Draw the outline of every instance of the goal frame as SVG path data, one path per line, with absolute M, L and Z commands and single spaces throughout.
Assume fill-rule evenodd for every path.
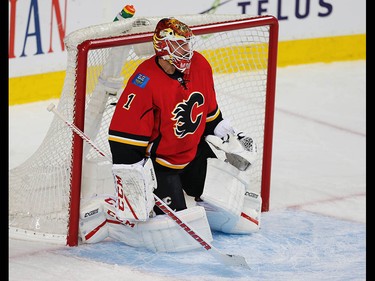
M 240 20 L 235 20 L 214 24 L 207 24 L 190 27 L 194 34 L 199 35 L 223 31 L 268 25 L 270 28 L 268 58 L 266 93 L 264 134 L 261 193 L 262 201 L 262 212 L 269 212 L 272 151 L 274 112 L 276 82 L 278 33 L 278 20 L 272 16 L 261 16 Z M 86 78 L 88 55 L 89 50 L 111 47 L 114 47 L 132 44 L 143 43 L 152 41 L 153 32 L 136 34 L 126 34 L 121 36 L 88 40 L 83 42 L 77 46 L 78 52 L 76 72 L 76 96 L 75 103 L 76 113 L 74 119 L 74 124 L 82 131 L 84 131 L 85 110 Z M 75 247 L 78 243 L 79 216 L 80 202 L 82 161 L 83 145 L 83 141 L 81 137 L 75 134 L 73 138 L 73 158 L 69 223 L 69 229 L 67 237 L 67 244 Z

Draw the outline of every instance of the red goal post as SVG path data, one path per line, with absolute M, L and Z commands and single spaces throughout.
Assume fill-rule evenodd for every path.
M 278 20 L 272 16 L 224 15 L 209 14 L 174 16 L 190 26 L 197 38 L 196 49 L 207 57 L 213 69 L 215 85 L 219 104 L 225 118 L 229 118 L 234 126 L 252 136 L 258 144 L 260 157 L 247 174 L 253 191 L 260 192 L 263 200 L 262 211 L 269 211 L 272 145 L 277 58 L 278 32 Z M 55 117 L 39 149 L 21 165 L 9 171 L 9 235 L 13 237 L 61 242 L 71 246 L 78 245 L 79 211 L 81 201 L 97 194 L 112 194 L 114 190 L 111 168 L 111 163 L 100 155 L 64 124 Z M 116 103 L 126 82 L 139 63 L 153 55 L 152 39 L 153 31 L 160 17 L 139 18 L 135 17 L 126 20 L 84 28 L 70 34 L 64 39 L 68 55 L 66 76 L 62 93 L 57 106 L 58 111 L 94 141 L 107 155 L 111 155 L 107 139 L 108 127 Z M 27 198 L 19 197 L 26 192 Z

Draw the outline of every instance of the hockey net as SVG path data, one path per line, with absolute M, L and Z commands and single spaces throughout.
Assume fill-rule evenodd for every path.
M 253 190 L 261 193 L 263 202 L 262 211 L 269 211 L 269 201 L 276 66 L 278 35 L 278 21 L 272 16 L 252 17 L 248 15 L 211 15 L 191 15 L 175 16 L 180 20 L 190 26 L 196 36 L 196 50 L 201 52 L 212 65 L 218 102 L 224 117 L 229 118 L 234 126 L 252 136 L 258 145 L 259 158 L 250 170 L 248 176 Z M 9 237 L 41 240 L 62 243 L 72 246 L 79 245 L 78 233 L 80 201 L 97 194 L 111 194 L 115 192 L 110 162 L 87 144 L 63 122 L 55 116 L 41 145 L 33 155 L 22 164 L 9 171 Z M 74 124 L 86 134 L 107 156 L 111 155 L 108 143 L 108 127 L 117 101 L 128 79 L 140 62 L 154 55 L 152 40 L 153 30 L 161 17 L 135 18 L 84 28 L 71 33 L 65 39 L 67 54 L 67 66 L 64 84 L 57 108 L 67 121 Z

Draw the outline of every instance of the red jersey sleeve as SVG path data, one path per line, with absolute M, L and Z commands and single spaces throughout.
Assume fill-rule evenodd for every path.
M 111 148 L 114 163 L 132 163 L 137 162 L 143 158 L 152 132 L 154 122 L 152 97 L 152 93 L 149 91 L 148 84 L 151 77 L 144 74 L 142 63 L 129 79 L 127 84 L 118 101 L 109 128 L 109 141 Z

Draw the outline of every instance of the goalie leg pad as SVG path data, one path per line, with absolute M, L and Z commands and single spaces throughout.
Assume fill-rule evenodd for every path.
M 196 249 L 202 247 L 199 243 L 170 218 L 166 215 L 158 215 L 144 222 L 135 222 L 133 227 L 126 226 L 122 224 L 110 223 L 109 236 L 130 246 L 137 247 L 143 247 L 154 252 L 181 252 Z M 184 210 L 176 212 L 176 215 L 191 226 L 204 239 L 209 242 L 212 242 L 213 240 L 210 228 L 204 208 L 199 206 L 195 206 Z
M 153 209 L 155 202 L 153 192 L 157 187 L 157 184 L 154 170 L 152 162 L 150 159 L 146 159 L 145 165 L 139 164 L 126 165 L 124 164 L 114 164 L 112 168 L 114 176 L 117 195 L 116 214 L 121 220 L 146 221 L 151 216 L 153 216 Z
M 107 238 L 109 234 L 108 227 L 105 214 L 103 210 L 103 197 L 96 197 L 81 203 L 80 213 L 79 230 L 79 235 L 83 243 L 96 243 L 102 241 Z
M 244 197 L 244 202 L 240 217 L 237 223 L 233 228 L 230 233 L 237 234 L 247 234 L 251 233 L 256 232 L 260 229 L 261 217 L 261 212 L 262 200 L 260 194 L 250 191 L 246 191 Z
M 199 243 L 167 215 L 159 215 L 144 222 L 134 222 L 127 220 L 121 220 L 116 214 L 116 197 L 103 195 L 94 197 L 89 200 L 81 203 L 80 224 L 79 232 L 83 243 L 97 243 L 102 241 L 108 237 L 126 244 L 133 247 L 140 247 L 148 249 L 155 252 L 181 252 L 196 249 L 202 247 Z M 189 224 L 206 242 L 212 242 L 213 240 L 211 231 L 204 208 L 199 206 L 192 207 L 175 213 L 183 221 Z
M 229 164 L 218 159 L 214 158 L 207 158 L 207 170 L 205 184 L 203 193 L 201 196 L 204 202 L 197 202 L 197 204 L 205 207 L 207 214 L 208 220 L 212 230 L 216 230 L 224 232 L 227 232 L 235 226 L 240 216 L 244 200 L 245 186 L 244 182 L 238 179 L 238 170 Z
M 212 230 L 220 231 L 226 233 L 240 234 L 253 232 L 259 229 L 260 223 L 260 210 L 261 200 L 258 194 L 248 191 L 248 185 L 241 176 L 241 172 L 229 164 L 218 159 L 212 158 L 208 158 L 207 172 L 204 191 L 201 197 L 204 202 L 197 202 L 197 205 L 203 206 L 206 210 L 209 223 Z
M 121 234 L 126 237 L 134 235 L 133 229 L 136 227 L 136 223 L 128 220 L 122 220 L 117 217 L 115 205 L 116 205 L 116 197 L 107 195 L 101 195 L 99 196 L 95 196 L 81 203 L 80 219 L 79 224 L 79 235 L 83 243 L 97 243 L 102 241 L 108 237 L 113 238 L 112 229 L 118 227 L 122 230 Z

